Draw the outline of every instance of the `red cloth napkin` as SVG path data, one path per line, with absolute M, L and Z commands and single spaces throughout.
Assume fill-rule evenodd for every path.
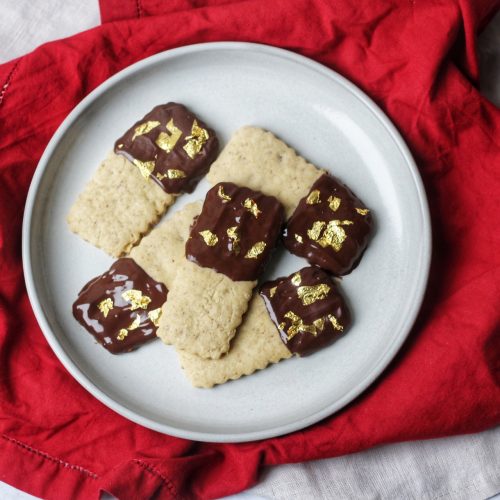
M 477 91 L 476 33 L 500 4 L 499 0 L 373 0 L 369 1 L 211 0 L 101 0 L 104 25 L 68 39 L 46 44 L 27 56 L 0 67 L 0 480 L 46 498 L 95 498 L 102 489 L 122 498 L 209 498 L 233 493 L 252 485 L 263 465 L 323 458 L 362 450 L 377 444 L 479 431 L 500 423 L 500 112 Z M 278 438 L 243 444 L 202 444 L 159 434 L 125 420 L 98 402 L 72 379 L 49 348 L 34 318 L 23 283 L 20 248 L 22 214 L 28 187 L 39 157 L 58 125 L 83 97 L 112 74 L 142 58 L 175 46 L 217 40 L 237 40 L 267 43 L 299 52 L 340 72 L 364 89 L 389 115 L 405 136 L 417 160 L 429 197 L 435 238 L 431 278 L 424 306 L 410 338 L 382 378 L 346 409 L 308 429 Z

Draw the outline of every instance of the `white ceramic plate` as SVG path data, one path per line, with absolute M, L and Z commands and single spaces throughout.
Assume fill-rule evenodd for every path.
M 27 288 L 37 319 L 51 347 L 70 373 L 99 400 L 130 420 L 160 432 L 203 441 L 246 441 L 284 434 L 308 426 L 342 408 L 364 390 L 383 371 L 405 339 L 419 309 L 427 281 L 431 245 L 429 216 L 424 189 L 409 151 L 389 120 L 364 93 L 338 74 L 310 60 L 290 52 L 261 45 L 238 43 L 209 43 L 170 50 L 137 63 L 102 84 L 75 108 L 51 139 L 34 175 L 26 206 L 23 233 L 23 255 Z M 223 145 L 238 127 L 251 124 L 271 130 L 309 160 L 339 176 L 372 209 L 376 223 L 375 235 L 358 268 L 343 280 L 342 287 L 352 307 L 354 322 L 348 333 L 336 343 L 307 358 L 288 360 L 255 374 L 208 390 L 192 388 L 181 372 L 174 350 L 157 340 L 131 353 L 114 357 L 102 348 L 73 320 L 71 306 L 83 284 L 107 269 L 113 259 L 70 233 L 64 220 L 69 208 L 98 165 L 125 129 L 157 104 L 172 100 L 185 103 L 216 130 Z M 272 261 L 270 276 L 286 275 L 307 263 L 283 251 Z M 192 195 L 183 195 L 171 210 L 171 214 L 187 202 L 203 198 L 208 186 L 204 180 Z

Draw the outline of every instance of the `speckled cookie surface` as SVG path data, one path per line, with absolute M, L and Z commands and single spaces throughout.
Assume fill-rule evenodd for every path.
M 168 301 L 163 306 L 161 319 L 157 334 L 164 342 L 197 355 L 203 358 L 217 359 L 229 350 L 230 342 L 246 311 L 256 281 L 233 281 L 225 275 L 208 268 L 204 268 L 185 260 L 179 267 L 169 291 Z
M 217 160 L 213 163 L 207 176 L 208 181 L 214 185 L 220 182 L 232 182 L 238 185 L 247 187 L 275 197 L 284 205 L 287 216 L 291 215 L 302 197 L 306 196 L 311 186 L 324 172 L 301 157 L 290 147 L 271 133 L 260 128 L 247 126 L 236 131 L 219 156 Z
M 195 387 L 208 388 L 248 375 L 269 365 L 288 358 L 292 355 L 282 342 L 276 328 L 269 317 L 262 299 L 255 293 L 252 299 L 247 313 L 232 342 L 230 351 L 219 359 L 203 359 L 196 355 L 178 349 L 179 360 L 186 376 Z
M 71 208 L 67 220 L 70 230 L 115 258 L 125 255 L 160 218 L 175 200 L 175 196 L 165 193 L 159 186 L 143 177 L 137 167 L 123 157 L 110 153 L 100 166 Z
M 187 205 L 173 214 L 170 218 L 160 223 L 131 250 L 130 256 L 154 279 L 163 283 L 170 289 L 172 285 L 179 266 L 185 261 L 185 243 L 189 235 L 189 228 L 195 217 L 200 214 L 202 203 L 198 201 Z

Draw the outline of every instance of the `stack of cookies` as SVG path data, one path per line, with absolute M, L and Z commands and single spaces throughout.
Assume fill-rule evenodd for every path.
M 294 355 L 306 355 L 330 343 L 346 331 L 351 322 L 350 314 L 334 277 L 349 273 L 358 263 L 368 243 L 372 224 L 370 212 L 350 190 L 336 179 L 306 161 L 271 133 L 255 127 L 243 127 L 236 132 L 218 157 L 218 141 L 214 131 L 181 104 L 171 103 L 156 107 L 122 136 L 70 210 L 68 221 L 71 231 L 118 259 L 109 270 L 85 285 L 73 306 L 74 317 L 111 353 L 126 352 L 157 336 L 165 343 L 175 347 L 185 373 L 195 387 L 210 387 L 248 374 Z M 276 246 L 281 244 L 293 253 L 306 259 L 311 265 L 282 278 L 259 285 L 259 280 Z M 191 192 L 208 170 L 207 180 L 213 185 L 203 201 L 188 204 L 164 222 L 156 224 L 181 193 Z

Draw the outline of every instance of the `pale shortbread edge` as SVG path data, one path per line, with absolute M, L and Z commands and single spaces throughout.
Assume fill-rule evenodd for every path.
M 300 156 L 290 147 L 271 133 L 259 128 L 247 126 L 236 131 L 217 159 L 212 165 L 207 176 L 208 181 L 212 184 L 216 184 L 220 182 L 232 182 L 238 185 L 248 187 L 276 197 L 284 206 L 288 218 L 293 212 L 302 197 L 307 195 L 312 185 L 325 171 L 317 168 Z
M 144 178 L 136 167 L 124 157 L 111 152 L 103 162 L 70 209 L 67 219 L 70 230 L 85 240 L 114 257 L 124 256 L 160 218 L 175 200 L 175 196 L 164 192 L 154 181 Z
M 195 387 L 208 388 L 239 378 L 265 368 L 269 365 L 291 357 L 292 355 L 281 340 L 277 329 L 271 320 L 261 297 L 255 292 L 242 324 L 239 328 L 228 353 L 216 360 L 203 359 L 196 355 L 181 350 L 177 350 L 180 363 L 186 376 Z
M 160 223 L 131 250 L 130 256 L 154 279 L 165 284 L 167 289 L 171 289 L 179 266 L 185 261 L 185 243 L 189 235 L 190 226 L 194 219 L 201 212 L 202 202 L 198 201 L 189 204 L 177 211 L 168 219 Z
M 185 350 L 204 358 L 217 359 L 229 350 L 230 343 L 248 307 L 255 281 L 234 281 L 225 275 L 209 268 L 201 267 L 185 259 L 183 263 L 179 265 L 166 302 L 163 307 L 157 334 L 166 344 L 174 344 L 176 348 Z

